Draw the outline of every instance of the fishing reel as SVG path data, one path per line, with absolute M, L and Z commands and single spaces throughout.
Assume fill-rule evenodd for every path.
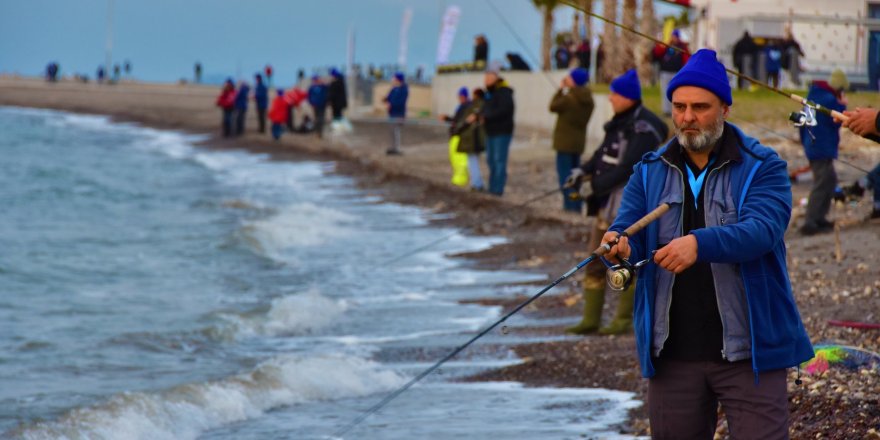
M 809 105 L 804 105 L 802 111 L 798 112 L 792 112 L 789 116 L 789 120 L 793 123 L 795 127 L 804 127 L 802 126 L 812 127 L 817 125 L 815 110 Z
M 619 264 L 613 265 L 602 257 L 602 260 L 608 268 L 606 272 L 606 280 L 610 288 L 615 291 L 623 291 L 629 288 L 635 278 L 638 269 L 652 261 L 652 258 L 645 259 L 634 264 L 629 262 L 626 258 L 621 258 Z

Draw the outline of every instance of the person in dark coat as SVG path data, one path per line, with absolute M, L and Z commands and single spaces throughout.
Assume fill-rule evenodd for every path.
M 470 186 L 471 190 L 481 192 L 485 190 L 479 159 L 480 154 L 485 150 L 486 140 L 485 131 L 478 116 L 481 112 L 485 101 L 485 92 L 478 88 L 473 90 L 473 98 L 452 127 L 452 132 L 459 136 L 460 140 L 457 147 L 457 152 L 467 154 L 467 163 Z M 467 122 L 470 118 L 474 122 Z M 474 119 L 469 117 L 474 114 Z
M 475 37 L 474 50 L 474 60 L 475 66 L 477 70 L 482 70 L 487 66 L 488 60 L 489 45 L 485 35 L 480 34 Z
M 389 119 L 391 127 L 391 145 L 386 151 L 386 155 L 399 155 L 403 153 L 400 149 L 401 139 L 401 131 L 405 121 L 408 96 L 408 89 L 405 76 L 402 72 L 398 72 L 393 75 L 392 87 L 388 94 L 383 100 L 387 106 Z
M 680 31 L 676 29 L 671 33 L 670 40 L 668 45 L 658 43 L 653 50 L 653 59 L 659 63 L 659 72 L 662 112 L 667 116 L 671 116 L 671 103 L 667 97 L 666 91 L 669 83 L 675 75 L 687 62 L 689 58 L 689 51 L 687 43 L 682 41 Z M 673 49 L 673 47 L 678 48 L 678 50 Z
M 467 87 L 462 87 L 458 90 L 457 97 L 459 103 L 453 115 L 441 115 L 440 120 L 449 124 L 449 158 L 452 171 L 451 183 L 457 186 L 464 187 L 468 185 L 468 162 L 467 155 L 458 150 L 461 139 L 456 130 L 456 126 L 460 126 L 463 122 L 467 110 L 470 106 L 469 92 Z
M 501 78 L 496 70 L 490 70 L 485 73 L 483 81 L 486 86 L 486 102 L 483 106 L 480 116 L 487 135 L 487 161 L 489 169 L 489 192 L 494 195 L 499 196 L 503 195 L 507 177 L 507 165 L 510 146 L 514 129 L 514 123 L 515 105 L 513 95 L 513 90 L 505 80 Z M 467 118 L 467 122 L 472 123 L 476 122 L 476 116 L 472 115 Z
M 343 110 L 347 108 L 347 94 L 345 82 L 343 75 L 335 68 L 331 70 L 331 81 L 328 87 L 328 100 L 331 107 L 333 120 L 337 121 L 343 118 Z
M 316 75 L 312 77 L 312 83 L 308 90 L 308 101 L 313 109 L 315 118 L 315 130 L 317 137 L 321 138 L 323 135 L 323 129 L 326 115 L 327 95 L 327 86 L 323 84 L 323 82 L 319 76 Z
M 531 69 L 527 62 L 518 54 L 511 52 L 506 53 L 506 57 L 510 66 L 510 70 L 515 71 L 531 71 Z
M 833 222 L 826 219 L 837 184 L 837 177 L 834 167 L 834 161 L 838 156 L 840 137 L 839 131 L 841 124 L 834 122 L 831 116 L 816 112 L 817 125 L 813 127 L 800 127 L 800 137 L 813 174 L 813 186 L 809 196 L 804 223 L 800 230 L 805 235 L 812 235 L 833 230 Z M 843 92 L 850 85 L 842 70 L 836 69 L 831 75 L 828 81 L 815 81 L 808 92 L 807 99 L 829 109 L 843 112 L 846 108 L 846 102 Z
M 781 44 L 782 56 L 781 64 L 783 69 L 787 70 L 794 85 L 798 87 L 801 85 L 800 76 L 801 69 L 800 62 L 800 57 L 805 56 L 805 54 L 800 45 L 795 39 L 791 31 L 787 29 L 786 32 L 785 37 Z
M 245 121 L 248 103 L 250 89 L 246 82 L 242 81 L 236 94 L 235 99 L 235 135 L 239 136 L 244 133 Z
M 259 132 L 263 133 L 265 132 L 266 118 L 266 113 L 268 106 L 268 89 L 263 82 L 262 74 L 257 73 L 255 76 L 255 89 L 254 98 L 256 106 L 256 114 L 258 122 Z
M 734 44 L 733 51 L 733 63 L 739 73 L 754 77 L 754 67 L 757 61 L 756 56 L 758 52 L 758 48 L 748 31 L 744 31 L 743 36 Z M 748 86 L 748 81 L 738 76 L 738 88 L 742 89 Z
M 856 108 L 855 110 L 843 112 L 849 119 L 841 124 L 845 127 L 850 129 L 853 133 L 871 140 L 880 144 L 880 110 L 873 108 Z M 873 190 L 873 207 L 872 212 L 868 215 L 868 220 L 876 222 L 880 219 L 880 162 L 867 174 L 867 187 Z M 860 183 L 857 182 L 853 185 L 857 190 L 862 189 Z
M 668 136 L 668 128 L 662 120 L 642 105 L 640 81 L 634 68 L 611 81 L 609 99 L 615 116 L 604 125 L 605 135 L 603 141 L 588 161 L 579 167 L 572 169 L 566 187 L 580 187 L 582 194 L 586 194 L 588 216 L 596 216 L 587 249 L 594 249 L 600 245 L 602 237 L 617 214 L 623 194 L 623 189 L 633 171 L 634 166 L 644 154 L 655 150 Z M 565 330 L 570 333 L 585 334 L 598 331 L 602 334 L 617 334 L 629 332 L 632 327 L 634 292 L 632 288 L 621 293 L 614 318 L 607 326 L 600 328 L 602 310 L 605 300 L 605 266 L 598 261 L 587 266 L 583 284 L 584 311 L 582 322 Z
M 236 94 L 234 85 L 232 79 L 228 78 L 225 82 L 221 92 L 216 101 L 216 105 L 222 109 L 222 132 L 224 137 L 232 136 L 233 114 L 235 107 L 235 100 Z
M 562 81 L 559 89 L 552 98 L 549 107 L 550 112 L 558 114 L 553 134 L 553 148 L 556 152 L 556 165 L 559 185 L 562 192 L 564 210 L 580 213 L 582 208 L 582 204 L 573 188 L 566 188 L 565 183 L 574 168 L 579 167 L 581 156 L 584 152 L 587 134 L 587 126 L 594 108 L 594 103 L 591 91 L 587 85 L 588 73 L 585 68 L 575 68 Z

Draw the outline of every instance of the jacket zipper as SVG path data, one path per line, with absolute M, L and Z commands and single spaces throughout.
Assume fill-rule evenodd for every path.
M 660 346 L 660 352 L 665 346 L 665 342 L 667 341 L 669 333 L 670 312 L 671 308 L 672 294 L 677 276 L 674 273 L 672 283 L 670 286 L 670 291 L 665 309 L 665 333 L 663 336 Z M 684 175 L 678 167 L 674 166 L 663 157 L 659 157 L 670 167 L 678 172 L 681 178 L 682 190 L 684 190 Z M 678 225 L 679 237 L 682 235 L 683 223 L 682 215 L 680 213 Z
M 727 360 L 727 343 L 725 318 L 721 308 L 721 302 L 718 293 L 717 285 L 715 285 L 717 279 L 710 263 L 710 271 L 712 271 L 713 281 L 713 287 L 715 288 L 716 302 L 716 306 L 718 310 L 722 326 L 722 347 L 721 354 L 723 359 Z M 710 170 L 707 176 L 705 185 L 708 189 L 712 175 L 730 162 L 730 160 L 727 160 L 714 169 Z M 707 203 L 707 197 L 708 191 L 703 191 L 704 205 L 704 224 L 706 221 L 706 215 L 709 209 L 706 209 Z M 723 219 L 720 224 L 723 226 Z

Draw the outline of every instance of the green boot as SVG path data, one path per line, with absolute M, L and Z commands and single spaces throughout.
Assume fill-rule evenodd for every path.
M 632 332 L 633 316 L 633 311 L 635 288 L 635 282 L 632 285 L 620 294 L 619 300 L 614 318 L 607 326 L 599 329 L 599 333 L 605 335 L 616 335 Z
M 604 304 L 604 284 L 599 287 L 592 286 L 584 288 L 583 294 L 584 302 L 584 309 L 582 321 L 574 327 L 565 328 L 567 333 L 582 335 L 594 332 L 599 329 L 601 318 L 602 309 Z

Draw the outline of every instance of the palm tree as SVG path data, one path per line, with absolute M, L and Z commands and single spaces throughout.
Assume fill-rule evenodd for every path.
M 638 44 L 637 35 L 628 31 L 622 31 L 621 45 L 619 52 L 620 59 L 619 74 L 636 66 L 634 54 L 636 45 Z M 634 29 L 636 25 L 636 18 L 637 0 L 623 0 L 623 11 L 622 24 L 630 29 Z
M 640 79 L 644 84 L 652 83 L 653 73 L 651 54 L 654 44 L 651 40 L 644 39 L 639 46 L 639 50 L 636 56 L 636 62 Z M 653 0 L 642 0 L 640 31 L 645 34 L 651 36 L 655 36 L 657 29 L 657 25 L 655 13 L 653 5 Z
M 553 12 L 558 5 L 558 0 L 532 0 L 534 6 L 542 12 L 543 22 L 541 46 L 541 54 L 542 70 L 547 71 L 551 69 L 552 34 L 554 21 Z
M 605 22 L 602 40 L 603 55 L 602 60 L 601 73 L 600 77 L 606 82 L 620 74 L 620 58 L 617 54 L 618 42 L 618 34 L 615 26 Z M 603 14 L 609 21 L 617 21 L 617 0 L 603 0 Z

